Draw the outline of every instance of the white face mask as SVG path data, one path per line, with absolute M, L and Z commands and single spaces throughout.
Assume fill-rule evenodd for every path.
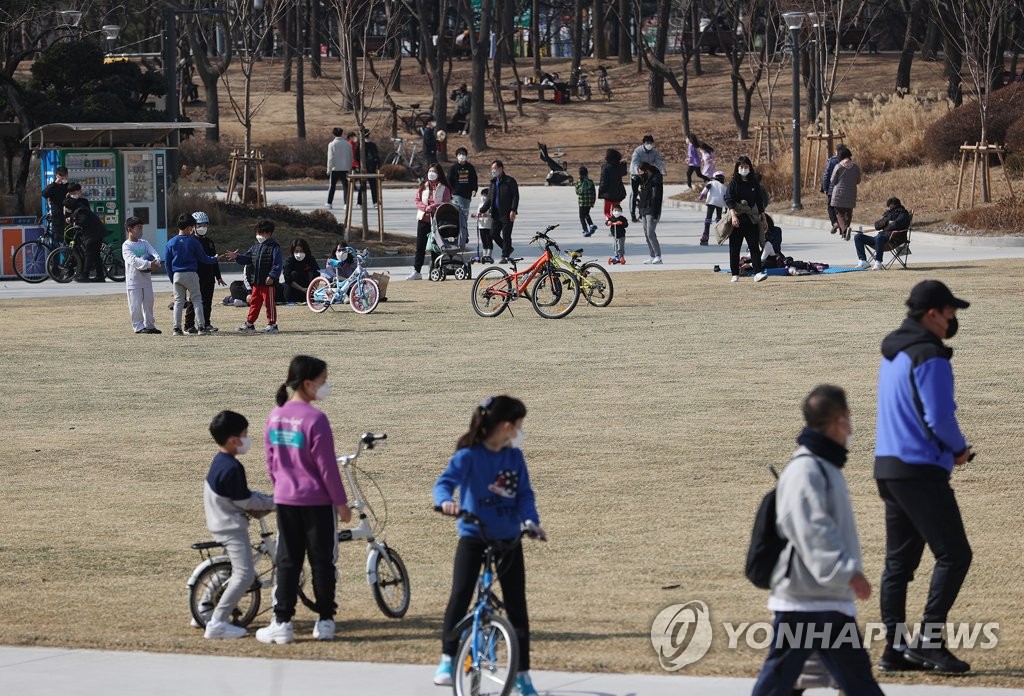
M 267 241 L 267 237 L 266 237 L 262 235 L 256 235 L 255 239 L 256 239 L 257 243 L 262 244 Z
M 305 259 L 306 255 L 304 252 L 297 252 L 293 254 L 294 258 L 298 261 L 301 261 Z
M 436 171 L 430 170 L 427 175 L 427 179 L 430 181 L 436 181 L 438 178 L 438 174 Z
M 646 151 L 651 151 L 653 148 L 653 144 L 651 143 L 647 143 L 643 144 L 643 146 Z
M 498 170 L 492 169 L 490 173 L 492 178 L 497 178 L 501 176 L 502 174 L 502 170 Z
M 525 440 L 526 434 L 525 430 L 522 428 L 517 428 L 515 436 L 512 439 L 508 445 L 514 448 L 522 448 Z
M 337 260 L 341 261 L 345 261 L 348 257 L 348 252 L 344 251 L 337 251 L 335 254 Z
M 748 176 L 750 173 L 750 169 L 746 167 L 742 167 L 738 169 L 738 174 L 741 176 Z
M 237 454 L 245 454 L 249 452 L 252 444 L 251 439 L 247 436 L 241 436 L 240 439 L 240 444 L 237 450 Z
M 331 393 L 332 387 L 330 383 L 325 382 L 324 384 L 320 385 L 316 391 L 315 395 L 315 399 L 319 401 L 324 401 L 329 395 Z
M 208 227 L 204 226 L 200 227 L 195 227 L 196 234 L 200 236 L 204 236 L 206 235 L 208 231 Z
M 461 154 L 457 156 L 457 161 L 460 163 L 465 163 L 467 160 L 467 156 Z

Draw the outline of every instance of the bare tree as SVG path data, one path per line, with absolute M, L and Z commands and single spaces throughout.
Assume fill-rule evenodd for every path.
M 592 18 L 592 35 L 594 47 L 593 52 L 594 57 L 599 60 L 605 60 L 607 56 L 606 13 L 606 2 L 612 0 L 593 0 L 592 10 L 591 14 Z
M 763 51 L 769 42 L 769 35 L 774 36 L 774 18 L 762 23 L 759 11 L 764 4 L 763 0 L 728 0 L 725 4 L 725 13 L 735 28 L 732 41 L 726 49 L 726 55 L 730 64 L 731 102 L 733 119 L 740 140 L 748 140 L 752 98 L 764 73 Z M 773 52 L 777 39 L 771 40 Z
M 491 0 L 481 0 L 481 15 L 479 27 L 475 27 L 473 8 L 470 0 L 461 0 L 459 10 L 464 22 L 470 29 L 470 44 L 473 68 L 472 76 L 471 107 L 468 126 L 471 145 L 475 152 L 482 152 L 488 148 L 486 137 L 486 116 L 484 112 L 484 104 L 485 84 L 488 68 L 493 5 Z
M 895 89 L 897 94 L 902 96 L 910 92 L 912 63 L 919 43 L 917 37 L 922 31 L 924 22 L 929 18 L 929 5 L 927 0 L 901 0 L 900 4 L 904 11 L 906 24 L 899 63 L 897 69 Z
M 638 39 L 637 44 L 638 56 L 652 73 L 658 76 L 670 85 L 679 100 L 682 133 L 686 134 L 691 132 L 688 96 L 689 63 L 694 51 L 682 51 L 680 55 L 680 66 L 678 71 L 669 65 L 667 58 L 663 60 L 657 57 L 652 51 L 647 50 Z M 684 17 L 691 12 L 691 3 L 695 0 L 671 0 L 672 11 Z
M 205 22 L 202 15 L 196 14 L 191 16 L 186 32 L 195 68 L 204 86 L 206 111 L 205 121 L 214 125 L 206 130 L 205 137 L 208 141 L 216 142 L 220 140 L 219 116 L 220 108 L 218 84 L 232 63 L 234 56 L 234 41 L 228 39 L 218 43 L 216 37 L 218 33 L 222 36 L 229 37 L 231 33 L 230 20 L 225 16 L 216 16 Z M 219 51 L 219 44 L 223 44 L 223 52 Z

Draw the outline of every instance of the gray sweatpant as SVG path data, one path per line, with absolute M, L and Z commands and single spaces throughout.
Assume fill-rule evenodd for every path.
M 655 231 L 658 223 L 658 219 L 650 215 L 643 215 L 642 219 L 644 232 L 651 257 L 661 257 L 661 252 L 660 245 Z
M 196 327 L 206 327 L 206 320 L 203 309 L 199 277 L 196 271 L 190 272 L 174 272 L 173 277 L 174 305 L 174 328 L 180 328 L 183 308 L 186 301 L 186 292 L 195 309 L 196 315 Z
M 226 553 L 230 561 L 232 570 L 230 578 L 224 591 L 217 605 L 213 611 L 210 621 L 228 622 L 232 612 L 241 598 L 251 586 L 256 576 L 252 551 L 247 529 L 233 532 L 214 534 L 215 540 L 223 544 Z

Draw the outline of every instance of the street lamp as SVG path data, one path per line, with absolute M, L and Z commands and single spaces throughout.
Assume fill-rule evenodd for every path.
M 103 25 L 101 28 L 106 38 L 107 53 L 111 53 L 113 50 L 113 43 L 118 38 L 120 31 L 120 25 L 109 24 L 107 25 Z
M 800 96 L 799 37 L 801 28 L 806 14 L 802 12 L 786 12 L 781 15 L 790 32 L 791 48 L 791 55 L 793 64 L 792 75 L 792 120 L 793 154 L 793 196 L 791 210 L 801 210 L 803 207 L 801 203 L 800 144 Z
M 59 12 L 62 25 L 72 27 L 78 27 L 82 17 L 83 12 L 75 10 L 64 10 Z

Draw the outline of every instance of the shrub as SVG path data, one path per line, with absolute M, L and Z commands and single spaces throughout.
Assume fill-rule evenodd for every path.
M 406 166 L 399 164 L 383 164 L 380 168 L 379 173 L 383 175 L 386 180 L 391 180 L 404 181 L 409 179 L 409 173 Z
M 324 180 L 328 179 L 328 175 L 324 166 L 311 166 L 306 169 L 305 174 L 307 178 L 318 180 Z
M 994 230 L 1018 234 L 1020 230 L 1020 221 L 1024 215 L 1024 199 L 1007 197 L 999 200 L 995 203 L 956 212 L 952 218 L 953 223 L 976 230 Z
M 1005 155 L 1005 166 L 1008 174 L 1012 177 L 1019 177 L 1024 175 L 1024 153 L 1019 154 L 1015 152 Z
M 179 148 L 180 164 L 208 169 L 218 166 L 226 166 L 230 164 L 230 155 L 232 146 L 223 142 L 216 142 L 208 141 L 197 135 L 182 141 Z
M 266 180 L 275 181 L 283 180 L 286 176 L 285 168 L 281 165 L 273 162 L 265 162 L 263 165 L 263 170 Z
M 969 100 L 962 106 L 954 109 L 931 125 L 925 135 L 925 146 L 929 160 L 936 165 L 959 157 L 961 144 L 976 144 L 981 138 L 981 123 L 979 110 L 975 101 Z M 987 142 L 1000 144 L 1005 143 L 1009 127 L 1018 119 L 1024 103 L 1024 83 L 1014 83 L 991 94 L 987 121 Z
M 251 219 L 268 218 L 277 222 L 283 222 L 297 228 L 310 228 L 334 234 L 340 234 L 340 226 L 332 215 L 324 211 L 317 211 L 312 214 L 303 213 L 293 208 L 282 205 L 272 205 L 265 208 L 258 208 L 236 203 L 226 204 L 222 202 L 216 202 L 217 206 L 228 214 L 238 217 Z
M 1008 152 L 1012 155 L 1016 155 L 1019 157 L 1024 157 L 1024 116 L 1016 120 L 1007 130 L 1005 138 L 1005 145 Z
M 869 104 L 856 99 L 836 114 L 835 118 L 846 135 L 846 142 L 854 154 L 854 159 L 865 173 L 888 170 L 920 164 L 924 159 L 924 135 L 929 126 L 946 111 L 944 104 L 935 97 L 912 93 L 901 98 L 894 95 L 874 96 Z
M 213 226 L 216 227 L 227 223 L 227 217 L 222 206 L 213 195 L 202 193 L 188 192 L 178 188 L 171 191 L 168 201 L 170 227 L 174 228 L 175 221 L 178 215 L 198 211 L 202 211 L 207 213 Z
M 303 164 L 293 163 L 285 166 L 284 168 L 286 176 L 291 179 L 304 178 L 307 172 L 307 169 Z
M 316 165 L 326 165 L 326 150 L 328 141 L 324 139 L 311 139 L 292 138 L 272 141 L 263 145 L 261 149 L 266 159 L 283 165 L 294 164 L 300 164 L 308 167 Z

